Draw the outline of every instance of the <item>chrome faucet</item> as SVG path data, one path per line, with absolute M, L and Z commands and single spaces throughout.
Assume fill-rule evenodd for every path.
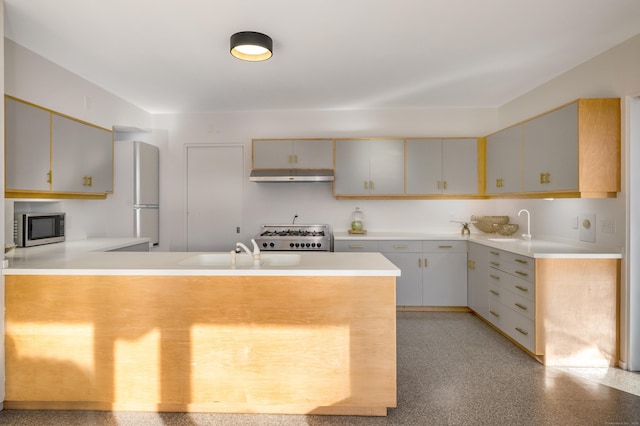
M 251 242 L 253 246 L 253 252 L 245 245 L 244 244 L 240 242 L 236 243 L 236 248 L 240 248 L 246 252 L 249 256 L 252 256 L 253 260 L 253 265 L 255 266 L 259 266 L 260 264 L 260 250 L 255 240 L 256 239 L 251 239 Z
M 520 217 L 521 213 L 526 212 L 527 214 L 527 232 L 526 234 L 522 234 L 523 239 L 527 240 L 531 240 L 531 231 L 530 216 L 530 212 L 526 209 L 521 209 L 518 213 L 518 217 Z

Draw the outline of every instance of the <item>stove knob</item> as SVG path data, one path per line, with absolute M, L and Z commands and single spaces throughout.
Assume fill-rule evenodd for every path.
M 323 245 L 321 243 L 317 243 L 317 247 L 319 248 Z
M 306 247 L 310 247 L 310 243 L 306 243 Z
M 299 243 L 295 243 L 295 247 L 299 247 L 301 245 Z
M 269 245 L 271 248 L 275 247 L 275 245 L 272 241 Z
M 316 247 L 316 243 L 312 243 L 311 246 L 315 248 Z
M 267 243 L 266 242 L 261 245 L 265 248 L 267 247 Z
M 294 247 L 294 243 L 290 243 L 289 245 L 292 249 Z

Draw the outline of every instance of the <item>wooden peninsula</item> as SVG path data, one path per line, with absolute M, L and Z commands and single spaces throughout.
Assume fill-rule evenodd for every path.
M 395 278 L 401 272 L 380 253 L 308 253 L 281 258 L 264 254 L 261 267 L 253 267 L 239 258 L 236 267 L 224 266 L 224 255 L 208 257 L 192 253 L 122 253 L 112 252 L 36 261 L 17 257 L 4 272 L 6 287 L 6 398 L 5 409 L 55 409 L 324 414 L 385 416 L 389 407 L 396 407 L 396 323 Z

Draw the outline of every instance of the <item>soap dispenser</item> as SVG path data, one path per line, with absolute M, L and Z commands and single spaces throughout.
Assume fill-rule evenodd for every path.
M 364 214 L 357 206 L 356 208 L 352 213 L 351 227 L 350 232 L 353 233 L 365 233 L 363 224 Z

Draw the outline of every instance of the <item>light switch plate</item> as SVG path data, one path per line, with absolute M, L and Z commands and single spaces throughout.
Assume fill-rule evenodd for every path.
M 579 237 L 580 241 L 587 242 L 591 242 L 595 243 L 596 239 L 596 215 L 591 213 L 584 213 L 579 216 Z

